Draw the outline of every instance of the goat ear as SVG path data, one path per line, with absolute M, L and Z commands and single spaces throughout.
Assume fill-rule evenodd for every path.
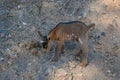
M 43 36 L 40 31 L 37 31 L 37 33 L 38 33 L 40 37 L 44 37 Z

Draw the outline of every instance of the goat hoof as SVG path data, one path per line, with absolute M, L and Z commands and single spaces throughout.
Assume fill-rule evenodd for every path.
M 82 67 L 86 67 L 87 65 L 87 63 L 80 63 L 81 68 Z

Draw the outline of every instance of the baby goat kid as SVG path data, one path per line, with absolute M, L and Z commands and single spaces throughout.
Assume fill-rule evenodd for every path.
M 78 21 L 74 21 L 72 22 L 62 22 L 56 25 L 56 27 L 52 29 L 49 33 L 47 37 L 43 36 L 42 35 L 40 31 L 38 31 L 38 33 L 43 39 L 42 44 L 45 44 L 47 45 L 47 52 L 49 52 L 51 48 L 52 44 L 53 41 L 57 41 L 58 45 L 57 46 L 56 52 L 52 60 L 55 61 L 57 61 L 60 55 L 60 54 L 63 50 L 63 45 L 65 40 L 73 40 L 79 42 L 81 44 L 81 48 L 79 52 L 80 55 L 82 51 L 82 53 L 83 57 L 81 62 L 80 64 L 81 66 L 85 66 L 87 65 L 88 49 L 87 41 L 88 39 L 88 32 L 91 28 L 95 26 L 95 24 L 91 24 L 87 26 L 88 25 L 86 25 L 82 22 Z M 44 46 L 46 45 L 42 45 Z

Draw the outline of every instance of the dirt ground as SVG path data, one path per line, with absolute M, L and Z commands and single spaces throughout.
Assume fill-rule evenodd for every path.
M 120 80 L 120 0 L 0 0 L 0 80 Z M 47 35 L 49 31 L 53 28 L 60 22 L 63 22 L 74 21 L 76 20 L 81 21 L 88 25 L 91 23 L 95 23 L 95 29 L 90 31 L 88 35 L 89 35 L 88 45 L 89 47 L 89 55 L 88 60 L 89 64 L 84 68 L 80 67 L 79 63 L 80 65 L 79 57 L 76 61 L 75 53 L 77 53 L 78 49 L 78 45 L 75 45 L 75 43 L 71 41 L 65 42 L 65 47 L 64 54 L 61 54 L 61 57 L 58 62 L 52 62 L 51 60 L 54 54 L 56 44 L 53 45 L 52 50 L 50 53 L 45 53 L 47 52 L 43 49 L 39 47 L 31 47 L 31 44 L 37 43 L 36 40 L 39 42 L 40 38 L 36 32 L 37 30 L 41 31 L 43 35 Z

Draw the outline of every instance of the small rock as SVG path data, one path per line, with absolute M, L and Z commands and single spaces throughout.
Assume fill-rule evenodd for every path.
M 81 79 L 83 74 L 81 73 L 77 73 L 79 74 L 74 74 L 73 76 L 73 80 L 83 80 Z
M 2 65 L 1 68 L 2 71 L 6 71 L 6 66 L 4 65 Z
M 26 46 L 26 44 L 21 42 L 22 43 L 18 43 L 18 46 L 21 48 L 25 48 Z
M 21 24 L 18 28 L 22 28 Z
M 117 75 L 115 73 L 111 75 L 114 77 Z
M 20 5 L 17 6 L 19 10 L 21 7 Z
M 23 22 L 22 23 L 23 25 L 27 25 L 27 23 Z
M 68 75 L 68 77 L 67 75 L 65 80 L 73 80 L 73 76 L 72 75 Z
M 78 16 L 79 19 L 83 18 L 81 17 L 83 16 Z
M 19 18 L 23 17 L 23 11 L 19 10 L 18 14 Z
M 35 29 L 34 25 L 31 29 L 32 32 L 36 31 L 36 27 Z
M 8 47 L 7 50 L 8 54 L 12 53 L 11 52 L 11 51 Z
M 10 34 L 7 36 L 10 38 L 12 38 L 12 35 Z
M 98 35 L 97 34 L 96 39 L 100 40 L 102 38 L 100 37 L 102 36 Z
M 5 34 L 4 33 L 0 33 L 0 37 L 3 37 L 1 38 L 5 37 Z
M 43 2 L 43 7 L 48 8 L 53 8 L 55 5 L 55 3 L 53 2 L 48 3 L 50 2 Z
M 106 63 L 109 61 L 105 60 L 105 64 Z
M 101 32 L 102 37 L 103 36 L 106 36 L 106 33 L 105 32 Z
M 108 76 L 115 77 L 116 75 L 116 74 L 111 72 L 111 70 L 107 70 L 107 72 Z
M 1 61 L 5 60 L 3 59 L 5 58 L 0 58 Z
M 59 80 L 57 79 L 61 80 L 65 80 L 65 78 L 67 74 L 67 72 L 63 69 L 58 69 L 55 74 L 55 80 Z
M 8 31 L 4 30 L 0 30 L 0 37 L 3 38 L 8 36 L 9 35 Z
M 35 48 L 33 48 L 33 50 L 32 48 L 30 52 L 34 55 L 38 55 L 38 50 Z
M 7 16 L 8 17 L 13 17 L 13 14 L 12 13 L 8 13 Z
M 32 64 L 33 63 L 28 63 L 28 66 L 31 66 Z
M 36 59 L 33 59 L 33 62 L 36 62 Z
M 111 70 L 107 70 L 107 73 L 111 73 Z
M 51 67 L 47 68 L 45 71 L 45 75 L 48 76 L 49 75 L 53 75 L 51 73 L 53 72 L 53 68 Z
M 76 67 L 76 66 L 74 62 L 70 62 L 68 63 L 70 68 L 71 69 Z
M 12 64 L 12 61 L 9 61 L 7 62 L 9 66 L 10 65 Z

